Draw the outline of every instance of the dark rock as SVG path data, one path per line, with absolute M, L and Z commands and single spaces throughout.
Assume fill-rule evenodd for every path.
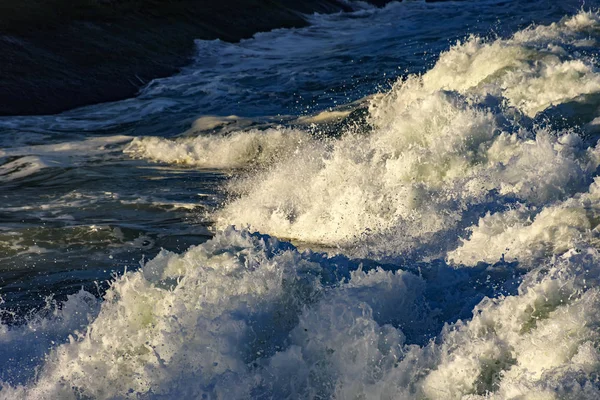
M 306 26 L 307 22 L 303 14 L 316 12 L 325 13 L 351 10 L 346 3 L 336 0 L 78 0 L 10 0 L 0 2 L 0 109 L 0 115 L 51 114 L 84 105 L 122 99 L 133 96 L 145 84 L 152 79 L 171 75 L 190 61 L 194 48 L 193 39 L 219 39 L 233 42 L 250 37 L 256 32 L 282 28 Z M 389 0 L 371 0 L 376 5 L 384 5 Z

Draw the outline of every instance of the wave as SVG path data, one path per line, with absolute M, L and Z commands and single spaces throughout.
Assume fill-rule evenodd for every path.
M 342 398 L 360 396 L 367 398 L 513 398 L 515 393 L 524 396 L 542 395 L 546 398 L 596 398 L 600 393 L 593 380 L 600 358 L 597 350 L 600 294 L 596 285 L 600 253 L 590 248 L 550 261 L 529 272 L 515 291 L 515 270 L 506 265 L 462 271 L 439 264 L 418 264 L 419 276 L 408 269 L 387 269 L 381 266 L 367 267 L 341 256 L 331 258 L 319 253 L 303 252 L 273 237 L 229 229 L 180 255 L 164 251 L 138 271 L 127 273 L 113 283 L 98 311 L 98 304 L 82 292 L 69 300 L 57 314 L 41 323 L 37 320 L 20 327 L 3 327 L 2 348 L 33 340 L 34 333 L 45 341 L 25 354 L 5 353 L 16 369 L 43 358 L 44 345 L 58 342 L 32 380 L 25 384 L 4 385 L 0 398 L 177 398 L 187 397 L 278 398 Z M 460 308 L 470 310 L 474 303 L 473 318 L 442 326 L 448 315 L 461 314 Z M 480 283 L 493 275 L 495 290 Z M 481 297 L 504 290 L 509 295 L 493 298 Z M 72 335 L 63 327 L 80 327 Z
M 302 146 L 304 142 L 311 142 L 311 136 L 298 130 L 286 129 L 269 129 L 265 131 L 256 130 L 237 132 L 227 135 L 211 135 L 170 139 L 155 137 L 139 137 L 134 139 L 124 151 L 133 156 L 159 162 L 188 165 L 205 168 L 235 168 L 246 167 L 250 165 L 265 165 L 272 164 L 277 158 L 289 156 Z
M 218 214 L 218 227 L 234 224 L 281 237 L 350 248 L 369 247 L 358 252 L 361 256 L 382 256 L 418 252 L 438 256 L 458 245 L 454 239 L 489 207 L 502 208 L 518 202 L 529 206 L 541 206 L 565 199 L 588 188 L 598 165 L 599 147 L 584 142 L 572 129 L 556 130 L 534 118 L 541 111 L 548 111 L 550 106 L 566 105 L 598 92 L 599 76 L 591 56 L 571 59 L 581 52 L 581 37 L 587 37 L 586 46 L 596 38 L 598 25 L 596 13 L 583 13 L 546 27 L 530 28 L 504 40 L 500 39 L 487 43 L 478 38 L 472 38 L 442 54 L 437 64 L 423 76 L 411 76 L 398 82 L 391 91 L 370 101 L 368 122 L 374 129 L 367 135 L 349 132 L 339 141 L 311 147 L 280 161 L 277 166 L 234 185 L 231 190 L 239 196 Z M 570 46 L 576 46 L 573 54 L 565 51 Z
M 356 130 L 349 123 L 338 138 L 322 138 L 306 130 L 276 127 L 168 140 L 144 137 L 133 140 L 126 151 L 137 157 L 204 168 L 248 168 L 248 173 L 228 184 L 232 199 L 214 215 L 218 230 L 210 241 L 179 254 L 164 250 L 139 268 L 116 278 L 100 303 L 85 291 L 18 326 L 0 325 L 1 399 L 92 398 L 360 398 L 479 399 L 598 399 L 600 394 L 597 378 L 600 367 L 600 250 L 598 245 L 600 148 L 589 128 L 597 117 L 599 75 L 592 51 L 600 34 L 600 13 L 582 12 L 552 25 L 527 28 L 507 39 L 485 40 L 473 37 L 443 53 L 431 71 L 402 79 L 388 92 L 371 98 L 365 125 Z M 282 237 L 336 248 L 337 255 L 300 250 Z
M 116 152 L 120 158 L 122 150 L 121 145 L 132 140 L 130 137 L 121 135 L 97 138 L 93 138 L 79 141 L 69 141 L 61 143 L 0 148 L 0 182 L 8 182 L 25 178 L 38 174 L 42 170 L 50 168 L 63 168 L 80 166 L 98 159 L 107 159 L 115 157 Z
M 561 255 L 573 249 L 581 249 L 591 245 L 595 248 L 600 248 L 599 236 L 600 184 L 599 178 L 596 179 L 587 192 L 545 208 L 538 212 L 535 208 L 524 206 L 493 214 L 489 213 L 480 219 L 477 225 L 470 228 L 470 237 L 447 256 L 456 263 L 466 265 L 473 265 L 479 262 L 495 262 L 501 258 L 510 261 L 518 261 L 523 265 L 530 265 L 555 255 Z

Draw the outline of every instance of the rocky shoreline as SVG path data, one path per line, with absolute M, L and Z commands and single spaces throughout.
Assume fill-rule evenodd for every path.
M 326 13 L 352 10 L 347 2 L 339 0 L 223 0 L 216 1 L 196 0 L 25 0 L 0 3 L 0 83 L 0 115 L 30 115 L 53 114 L 80 106 L 123 99 L 134 96 L 140 88 L 152 79 L 172 75 L 189 62 L 194 50 L 193 39 L 219 39 L 233 42 L 250 37 L 255 33 L 274 29 L 305 26 L 307 22 L 304 15 L 315 12 Z M 377 6 L 384 6 L 390 0 L 369 0 Z

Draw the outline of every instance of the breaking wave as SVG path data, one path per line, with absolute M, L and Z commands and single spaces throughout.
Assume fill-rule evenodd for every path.
M 367 119 L 359 130 L 349 123 L 339 137 L 320 137 L 299 129 L 275 128 L 173 139 L 137 138 L 125 150 L 136 157 L 203 168 L 234 168 L 261 165 L 228 185 L 232 198 L 214 216 L 218 230 L 212 239 L 181 254 L 164 251 L 140 267 L 115 279 L 102 302 L 82 291 L 62 305 L 51 305 L 21 326 L 0 326 L 1 399 L 228 398 L 598 399 L 600 395 L 600 260 L 598 228 L 600 221 L 599 147 L 594 138 L 600 89 L 600 74 L 593 54 L 600 34 L 600 14 L 584 11 L 551 25 L 528 28 L 507 39 L 488 41 L 474 36 L 441 54 L 436 65 L 424 75 L 403 78 L 388 92 L 370 99 Z M 300 250 L 283 239 L 334 248 L 338 255 Z
M 370 104 L 368 121 L 373 130 L 367 134 L 348 132 L 333 145 L 328 141 L 283 159 L 275 167 L 236 184 L 232 189 L 239 197 L 223 208 L 218 217 L 219 227 L 235 224 L 281 237 L 348 248 L 360 256 L 381 257 L 416 253 L 440 257 L 458 245 L 459 234 L 479 217 L 482 210 L 498 211 L 514 206 L 541 207 L 585 191 L 592 182 L 599 162 L 600 148 L 581 137 L 572 127 L 556 130 L 553 125 L 552 112 L 564 115 L 567 108 L 575 114 L 578 105 L 596 101 L 600 79 L 593 56 L 583 57 L 585 46 L 592 46 L 598 36 L 598 16 L 594 13 L 581 13 L 552 25 L 526 29 L 509 39 L 490 42 L 474 37 L 442 54 L 436 65 L 422 76 L 411 76 L 398 82 L 389 92 L 374 98 Z M 590 123 L 596 115 L 579 115 Z

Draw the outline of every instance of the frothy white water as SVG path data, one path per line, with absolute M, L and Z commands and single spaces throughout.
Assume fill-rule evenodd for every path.
M 553 134 L 547 131 L 505 130 L 497 114 L 486 108 L 468 105 L 463 97 L 443 92 L 438 92 L 410 102 L 396 113 L 394 119 L 378 127 L 368 136 L 348 135 L 333 145 L 312 146 L 259 175 L 236 184 L 233 190 L 242 194 L 239 199 L 231 203 L 218 214 L 221 226 L 233 223 L 279 236 L 332 245 L 352 245 L 375 234 L 385 234 L 389 241 L 375 240 L 375 245 L 385 246 L 381 251 L 405 252 L 418 241 L 438 240 L 432 235 L 455 228 L 473 207 L 507 197 L 533 205 L 543 205 L 566 197 L 585 189 L 598 164 L 598 148 L 586 148 L 577 135 L 567 133 Z M 410 91 L 410 84 L 405 84 L 404 89 Z
M 292 246 L 270 237 L 227 229 L 212 240 L 181 255 L 163 252 L 137 272 L 130 272 L 118 279 L 107 293 L 99 313 L 87 327 L 51 351 L 34 379 L 22 386 L 4 385 L 0 397 L 5 399 L 132 398 L 266 397 L 271 398 L 394 398 L 461 399 L 495 398 L 592 399 L 600 395 L 593 378 L 600 365 L 598 349 L 600 314 L 597 280 L 600 254 L 592 249 L 572 252 L 530 271 L 515 295 L 482 300 L 473 310 L 473 319 L 444 326 L 437 339 L 421 345 L 414 342 L 420 335 L 437 332 L 445 312 L 460 303 L 467 304 L 476 293 L 460 288 L 461 271 L 420 264 L 422 277 L 400 270 L 393 272 L 378 268 L 365 272 L 343 257 L 329 258 L 308 252 L 300 253 Z M 92 318 L 97 312 L 78 296 L 65 304 L 70 315 Z M 4 342 L 13 343 L 32 329 L 31 325 L 2 329 Z M 28 355 L 12 354 L 11 359 L 17 366 L 29 362 Z M 472 287 L 477 276 L 473 276 L 463 287 Z M 496 274 L 491 266 L 483 274 Z
M 599 233 L 600 213 L 600 197 L 599 178 L 595 178 L 595 182 L 590 187 L 589 192 L 581 194 L 552 206 L 547 207 L 536 213 L 537 209 L 523 206 L 503 212 L 488 214 L 479 220 L 478 224 L 470 229 L 471 233 L 469 239 L 447 256 L 454 262 L 467 265 L 473 265 L 479 262 L 494 262 L 501 258 L 511 261 L 516 260 L 525 265 L 531 265 L 550 256 L 563 254 L 571 249 L 584 248 L 590 244 L 600 249 Z
M 596 250 L 587 249 L 578 254 L 574 252 L 528 274 L 517 295 L 483 300 L 473 311 L 473 319 L 467 323 L 457 323 L 453 328 L 442 331 L 441 360 L 424 380 L 423 390 L 429 398 L 481 398 L 510 399 L 515 398 L 538 399 L 590 399 L 599 397 L 600 391 L 595 384 L 594 374 L 598 367 L 598 348 L 599 294 L 596 284 L 598 254 Z
M 480 209 L 494 203 L 519 202 L 532 206 L 541 206 L 569 197 L 588 188 L 599 162 L 599 148 L 586 145 L 575 133 L 536 127 L 528 118 L 552 105 L 565 104 L 599 91 L 600 78 L 592 59 L 581 55 L 582 47 L 595 39 L 599 24 L 597 14 L 583 12 L 553 25 L 527 29 L 510 38 L 487 42 L 475 37 L 443 53 L 435 66 L 423 76 L 411 76 L 397 83 L 391 91 L 372 100 L 369 110 L 369 122 L 373 129 L 369 135 L 348 133 L 336 143 L 309 147 L 291 157 L 285 157 L 272 169 L 231 187 L 240 197 L 226 206 L 218 216 L 219 227 L 235 224 L 282 237 L 336 246 L 352 246 L 369 241 L 369 250 L 359 249 L 356 254 L 364 255 L 409 253 L 416 249 L 439 255 L 457 245 L 446 232 L 465 228 Z
M 8 398 L 4 392 L 8 382 L 23 382 L 34 378 L 36 372 L 34 366 L 43 362 L 49 349 L 67 341 L 87 328 L 99 311 L 100 303 L 94 296 L 89 293 L 82 291 L 74 295 L 69 296 L 68 301 L 59 307 L 49 299 L 45 307 L 35 314 L 29 317 L 27 323 L 16 328 L 11 328 L 4 324 L 0 325 L 0 348 L 2 368 L 0 372 L 1 388 L 0 397 Z
M 533 27 L 517 33 L 510 39 L 487 42 L 477 37 L 473 37 L 464 43 L 459 43 L 454 47 L 441 55 L 436 65 L 423 76 L 423 87 L 432 91 L 443 89 L 469 94 L 502 96 L 508 105 L 515 107 L 528 116 L 532 116 L 550 106 L 566 102 L 587 94 L 596 93 L 600 90 L 600 76 L 594 58 L 584 56 L 586 48 L 592 48 L 597 45 L 599 18 L 597 13 L 584 12 L 548 26 Z
M 41 158 L 34 156 L 24 156 L 0 165 L 0 182 L 7 182 L 13 180 L 18 179 L 32 175 L 43 169 L 50 167 L 50 164 Z
M 124 151 L 133 156 L 167 163 L 188 165 L 205 168 L 237 168 L 252 165 L 265 165 L 270 164 L 280 157 L 288 157 L 292 155 L 306 142 L 311 142 L 310 136 L 304 132 L 288 129 L 269 129 L 265 131 L 253 130 L 246 132 L 236 132 L 229 135 L 211 135 L 181 138 L 169 140 L 157 137 L 142 137 L 134 139 Z
M 3 351 L 9 372 L 0 373 L 2 399 L 240 398 L 491 399 L 599 399 L 600 319 L 599 184 L 600 146 L 586 142 L 572 129 L 557 129 L 541 124 L 539 114 L 593 104 L 585 122 L 593 122 L 599 81 L 594 61 L 587 53 L 600 33 L 599 14 L 583 12 L 553 25 L 527 29 L 509 38 L 486 42 L 475 37 L 443 53 L 435 67 L 423 76 L 410 76 L 370 102 L 367 134 L 350 129 L 339 139 L 321 140 L 299 130 L 278 128 L 174 139 L 138 138 L 126 149 L 129 153 L 157 161 L 215 168 L 261 166 L 258 171 L 229 184 L 233 198 L 215 217 L 220 228 L 212 240 L 179 254 L 164 251 L 139 269 L 116 278 L 100 306 L 82 291 L 48 318 L 31 319 L 25 326 L 0 326 L 0 348 L 33 341 L 40 344 L 26 353 Z M 256 231 L 338 247 L 348 255 L 372 258 L 359 260 L 304 251 Z

